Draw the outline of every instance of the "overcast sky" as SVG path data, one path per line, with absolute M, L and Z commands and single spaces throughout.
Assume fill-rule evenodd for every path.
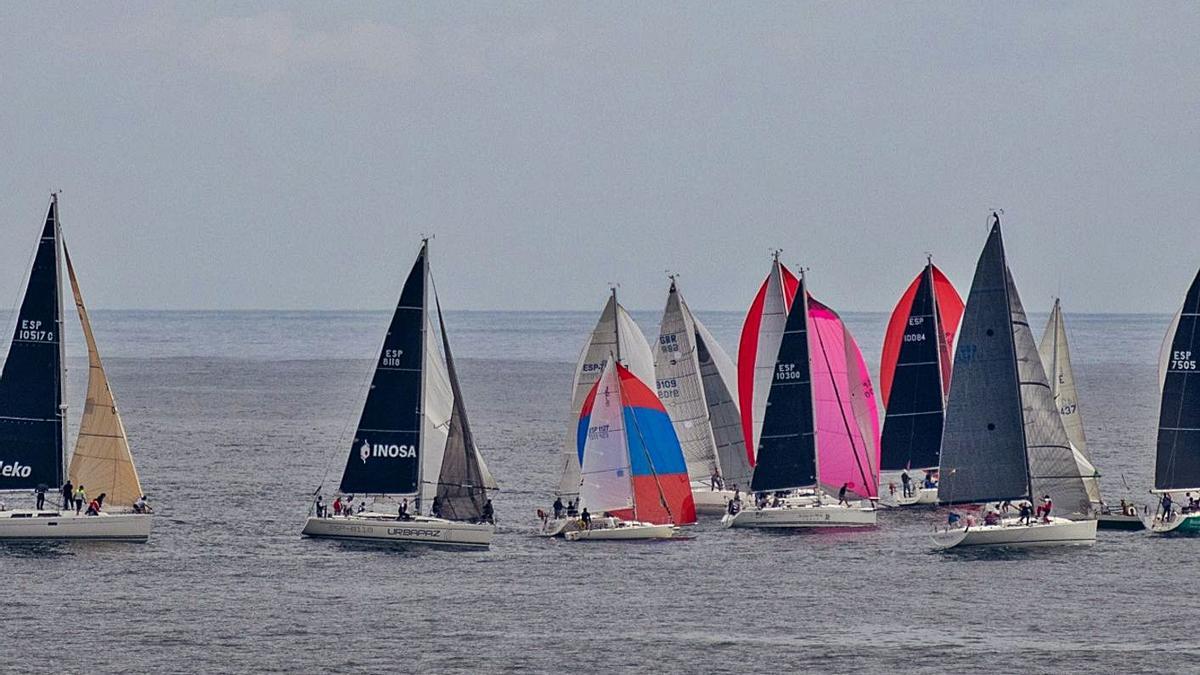
M 63 190 L 60 211 L 89 305 L 102 308 L 384 308 L 392 305 L 423 233 L 434 233 L 433 266 L 444 306 L 453 309 L 600 309 L 611 281 L 631 308 L 659 308 L 665 300 L 665 270 L 678 271 L 688 302 L 700 309 L 745 309 L 767 269 L 772 246 L 811 269 L 813 293 L 840 310 L 888 310 L 930 250 L 965 296 L 991 208 L 1003 208 L 1009 262 L 1028 308 L 1044 311 L 1059 292 L 1068 311 L 1174 311 L 1200 263 L 1200 3 L 629 3 L 39 3 L 0 3 L 0 300 L 16 299 L 51 188 Z

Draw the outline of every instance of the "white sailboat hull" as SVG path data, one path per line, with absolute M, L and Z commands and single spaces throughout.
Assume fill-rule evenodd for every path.
M 452 546 L 489 547 L 496 527 L 487 523 L 470 523 L 418 516 L 406 521 L 370 514 L 350 516 L 309 517 L 301 534 L 309 537 L 405 544 L 416 544 Z
M 712 515 L 720 515 L 726 512 L 728 503 L 734 496 L 734 490 L 712 490 L 709 483 L 694 481 L 691 486 L 695 507 L 697 514 Z
M 1015 519 L 1006 519 L 999 525 L 981 525 L 937 531 L 931 535 L 934 546 L 940 549 L 971 547 L 1005 547 L 1020 548 L 1083 545 L 1093 545 L 1096 539 L 1097 520 L 1072 521 L 1067 519 L 1054 517 L 1048 524 L 1036 520 L 1032 525 L 1022 525 Z
M 546 537 L 562 537 L 567 533 L 581 529 L 579 517 L 565 517 L 563 518 L 548 518 L 543 521 L 539 534 Z
M 788 503 L 779 507 L 767 507 L 762 509 L 748 508 L 732 515 L 728 514 L 722 519 L 722 524 L 727 527 L 773 528 L 824 528 L 847 527 L 874 527 L 877 522 L 877 514 L 875 508 L 856 506 L 847 506 L 836 504 L 804 504 Z
M 139 542 L 147 541 L 151 528 L 151 516 L 147 514 L 119 513 L 103 513 L 97 516 L 76 515 L 72 512 L 16 510 L 0 512 L 0 540 L 97 540 Z
M 595 520 L 590 528 L 582 529 L 566 532 L 564 536 L 569 541 L 630 540 L 666 539 L 674 538 L 678 530 L 676 526 L 668 524 L 654 524 L 635 521 L 622 521 L 614 519 Z

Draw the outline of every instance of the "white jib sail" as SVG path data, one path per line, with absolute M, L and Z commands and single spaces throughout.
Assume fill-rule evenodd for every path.
M 1057 513 L 1086 517 L 1092 512 L 1091 504 L 1059 413 L 1054 403 L 1052 392 L 1025 313 L 1010 273 L 1006 270 L 1012 326 L 1030 478 L 1033 500 L 1049 493 L 1055 503 Z
M 450 421 L 453 411 L 453 392 L 431 314 L 427 311 L 424 335 L 424 385 L 422 430 L 421 437 L 421 466 L 420 505 L 423 512 L 428 512 L 438 488 L 437 484 L 447 443 Z
M 1096 469 L 1088 457 L 1085 433 L 1072 367 L 1065 326 L 1060 302 L 1056 299 L 1046 328 L 1039 343 L 1039 351 L 1063 425 L 1076 457 L 1076 461 L 1090 499 L 1094 502 L 1100 502 L 1100 494 Z
M 124 428 L 100 358 L 74 269 L 68 253 L 65 258 L 74 298 L 88 350 L 89 372 L 86 398 L 77 440 L 68 473 L 71 480 L 77 485 L 86 485 L 89 494 L 106 493 L 105 505 L 130 507 L 142 494 L 141 488 Z
M 603 367 L 611 354 L 616 354 L 625 366 L 644 382 L 652 382 L 654 378 L 654 358 L 643 333 L 626 311 L 618 302 L 614 293 L 607 302 L 598 321 L 580 355 L 574 375 L 568 432 L 562 459 L 562 473 L 557 493 L 568 495 L 577 493 L 579 488 L 579 464 L 577 443 L 578 421 L 579 412 L 588 393 L 603 371 Z
M 633 489 L 629 453 L 624 425 L 623 410 L 617 370 L 609 360 L 604 366 L 593 405 L 586 437 L 580 488 L 580 504 L 594 514 L 599 515 L 607 511 L 633 508 Z

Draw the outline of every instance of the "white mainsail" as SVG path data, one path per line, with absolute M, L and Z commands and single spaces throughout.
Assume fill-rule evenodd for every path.
M 68 471 L 69 478 L 77 485 L 84 485 L 90 495 L 106 494 L 105 505 L 129 507 L 143 495 L 124 428 L 100 358 L 73 265 L 64 245 L 63 250 L 75 303 L 88 349 L 89 373 L 86 398 L 76 445 Z
M 1089 497 L 1094 502 L 1101 501 L 1097 471 L 1088 456 L 1086 440 L 1074 377 L 1060 300 L 1056 298 L 1048 323 L 1039 344 L 1039 351 L 1063 425 L 1075 455 L 1075 459 Z
M 694 480 L 704 480 L 720 469 L 697 354 L 695 322 L 674 281 L 672 281 L 656 347 L 655 372 L 658 394 L 669 415 L 682 448 L 689 475 Z
M 735 364 L 700 320 L 694 317 L 698 361 L 715 444 L 718 464 L 727 489 L 744 488 L 750 484 L 752 470 L 746 450 L 740 410 L 738 404 L 737 373 Z
M 586 438 L 580 485 L 580 504 L 595 514 L 632 508 L 634 504 L 632 481 L 632 471 L 625 428 L 619 377 L 615 366 L 610 359 L 605 362 L 593 404 Z
M 652 382 L 654 377 L 654 358 L 643 333 L 628 313 L 618 302 L 614 288 L 597 323 L 582 351 L 574 373 L 569 430 L 562 458 L 562 473 L 557 494 L 566 495 L 577 494 L 579 490 L 580 468 L 577 442 L 579 412 L 588 393 L 599 378 L 607 361 L 612 354 L 640 379 L 644 382 Z

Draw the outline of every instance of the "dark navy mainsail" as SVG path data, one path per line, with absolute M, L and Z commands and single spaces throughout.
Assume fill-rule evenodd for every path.
M 937 314 L 931 262 L 921 275 L 905 326 L 894 373 L 881 436 L 881 469 L 887 472 L 938 466 L 944 416 L 944 406 L 939 341 L 940 322 Z
M 424 244 L 406 280 L 384 342 L 341 481 L 340 490 L 345 493 L 396 494 L 415 495 L 420 489 L 422 406 L 426 293 L 427 250 Z
M 1200 375 L 1197 371 L 1197 364 L 1200 359 L 1200 272 L 1198 272 L 1188 291 L 1183 305 L 1163 346 L 1161 370 L 1161 397 L 1155 473 L 1155 490 L 1166 491 L 1200 489 Z
M 808 337 L 808 316 L 805 283 L 801 279 L 788 315 L 780 345 L 768 396 L 757 456 L 750 487 L 755 492 L 807 487 L 817 484 L 816 450 Z
M 59 235 L 57 219 L 57 202 L 53 199 L 43 227 L 10 347 L 0 379 L 0 490 L 30 489 L 42 485 L 53 488 L 61 484 L 64 466 L 63 451 L 65 434 L 63 400 L 60 284 L 58 255 Z

